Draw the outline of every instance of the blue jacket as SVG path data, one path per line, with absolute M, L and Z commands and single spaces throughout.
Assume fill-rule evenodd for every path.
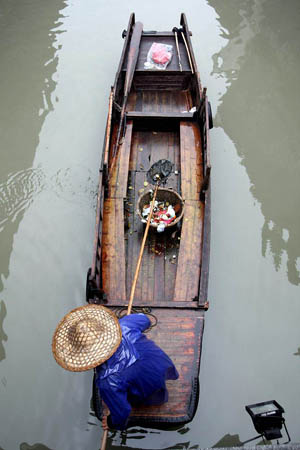
M 157 405 L 168 401 L 168 394 L 165 383 L 167 379 L 177 379 L 179 375 L 174 365 L 169 357 L 152 341 L 147 338 L 142 332 L 150 326 L 150 320 L 145 314 L 131 314 L 120 319 L 120 324 L 122 331 L 122 339 L 120 345 L 115 353 L 104 363 L 96 368 L 97 376 L 96 382 L 102 398 L 110 410 L 109 425 L 113 428 L 122 430 L 126 428 L 131 410 L 131 406 L 135 406 L 140 404 L 147 405 Z

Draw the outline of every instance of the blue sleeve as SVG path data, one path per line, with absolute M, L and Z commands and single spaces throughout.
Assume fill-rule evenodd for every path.
M 138 329 L 141 333 L 142 332 L 147 329 L 151 325 L 151 321 L 150 320 L 145 314 L 141 313 L 137 314 L 131 314 L 127 316 L 127 315 L 120 319 L 120 324 L 129 328 L 129 329 L 134 328 Z
M 127 399 L 127 393 L 125 388 L 108 383 L 106 379 L 101 381 L 100 394 L 102 398 L 108 407 L 110 411 L 110 421 L 113 429 L 123 430 L 126 428 L 131 410 L 131 407 Z

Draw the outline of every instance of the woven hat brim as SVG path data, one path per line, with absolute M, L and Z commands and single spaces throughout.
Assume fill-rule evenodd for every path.
M 89 370 L 103 363 L 113 355 L 119 346 L 122 338 L 122 334 L 118 319 L 112 311 L 100 305 L 86 305 L 81 307 L 73 309 L 60 321 L 54 333 L 52 341 L 52 351 L 55 359 L 58 364 L 65 369 L 74 372 L 79 372 Z M 77 324 L 82 320 L 88 323 L 90 322 L 97 325 L 97 330 L 91 334 L 92 340 L 92 344 L 90 344 L 90 337 L 88 333 L 78 337 L 74 331 Z M 76 339 L 76 347 L 74 344 Z

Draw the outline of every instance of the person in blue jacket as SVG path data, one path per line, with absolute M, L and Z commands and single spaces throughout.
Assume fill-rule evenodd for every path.
M 73 371 L 81 371 L 96 367 L 96 384 L 102 398 L 109 409 L 110 414 L 101 421 L 104 429 L 110 428 L 122 430 L 127 427 L 132 406 L 143 405 L 159 405 L 168 401 L 168 392 L 166 386 L 166 380 L 176 380 L 179 375 L 173 363 L 164 351 L 142 333 L 152 324 L 146 314 L 134 314 L 128 315 L 118 320 L 110 310 L 100 305 L 86 305 L 72 311 L 64 317 L 57 327 L 53 337 L 52 348 L 55 359 L 65 369 Z
M 96 383 L 98 387 L 102 398 L 110 410 L 110 416 L 108 416 L 108 427 L 121 430 L 126 428 L 129 416 L 131 411 L 131 407 L 141 404 L 146 405 L 159 405 L 168 401 L 168 393 L 165 382 L 168 378 L 174 380 L 178 378 L 178 373 L 171 359 L 151 340 L 146 337 L 143 333 L 151 324 L 149 318 L 143 314 L 131 314 L 120 319 L 120 324 L 122 331 L 122 340 L 116 352 L 104 363 L 97 367 L 97 378 Z M 103 422 L 104 429 L 106 427 L 106 418 Z

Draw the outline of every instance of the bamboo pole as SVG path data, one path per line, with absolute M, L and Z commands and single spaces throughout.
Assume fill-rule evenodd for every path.
M 132 284 L 129 302 L 127 311 L 127 315 L 131 314 L 132 305 L 139 273 L 145 244 L 147 237 L 153 212 L 154 206 L 155 201 L 159 185 L 159 184 L 156 185 L 151 205 L 150 212 L 148 218 L 146 227 L 139 255 L 136 269 L 133 282 Z
M 113 88 L 111 88 L 111 90 L 109 98 L 109 110 L 107 120 L 106 132 L 105 139 L 104 159 L 104 164 L 108 165 L 109 153 L 109 148 L 111 129 L 112 116 L 113 98 Z
M 181 57 L 179 48 L 178 41 L 177 31 L 174 30 L 176 45 L 178 57 L 178 60 L 181 73 L 182 71 Z
M 136 269 L 133 282 L 132 284 L 130 297 L 127 309 L 127 315 L 130 315 L 131 313 L 136 286 L 140 269 L 142 258 L 147 237 L 150 225 L 157 193 L 159 187 L 159 183 L 157 183 L 151 204 L 150 211 L 148 218 L 140 251 L 139 255 Z M 104 430 L 101 443 L 101 450 L 105 450 L 107 441 L 108 434 L 108 430 Z
M 107 439 L 108 435 L 108 430 L 104 430 L 103 436 L 102 437 L 101 446 L 100 450 L 105 450 L 106 448 Z
M 189 49 L 185 38 L 184 33 L 185 32 L 181 31 L 182 39 L 183 37 L 184 42 L 187 52 L 190 65 L 192 74 L 194 74 L 194 71 L 192 62 Z

